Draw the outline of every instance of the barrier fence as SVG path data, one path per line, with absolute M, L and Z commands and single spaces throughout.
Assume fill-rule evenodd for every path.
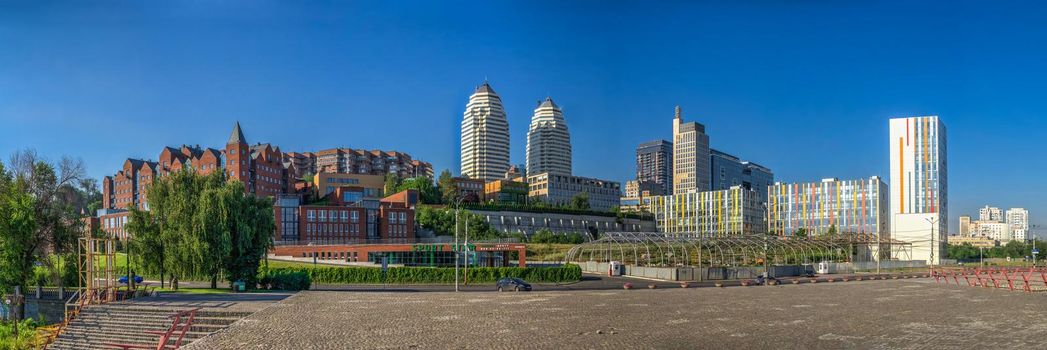
M 948 268 L 936 268 L 932 270 L 932 276 L 937 283 L 976 287 L 1015 290 L 1030 292 L 1040 292 L 1047 291 L 1047 268 L 1019 268 L 979 267 L 962 269 Z

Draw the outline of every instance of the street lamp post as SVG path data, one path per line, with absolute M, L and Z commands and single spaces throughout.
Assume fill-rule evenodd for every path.
M 929 263 L 931 271 L 933 271 L 934 263 L 935 239 L 934 231 L 934 227 L 938 222 L 938 218 L 926 218 L 926 221 L 930 222 L 931 228 L 930 255 Z
M 455 290 L 456 292 L 460 291 L 459 281 L 460 255 L 458 251 L 459 247 L 459 238 L 458 234 L 459 230 L 459 216 L 461 203 L 464 197 L 459 196 L 455 201 L 455 242 L 452 250 L 454 254 L 455 258 Z
M 468 250 L 469 240 L 469 220 L 468 215 L 466 219 L 465 232 L 465 239 L 463 248 L 465 253 L 464 272 L 464 284 L 468 286 L 468 268 L 470 263 L 469 248 Z
M 1038 228 L 1040 225 L 1031 225 L 1027 233 L 1027 239 L 1031 239 L 1033 244 L 1031 254 L 1033 259 L 1032 264 L 1033 268 L 1037 267 L 1036 266 L 1036 257 L 1038 253 L 1038 250 L 1036 246 L 1037 241 L 1034 235 L 1033 229 Z
M 984 255 L 983 257 L 984 248 L 985 247 L 981 246 L 979 248 L 979 258 L 980 266 L 983 267 L 984 267 Z

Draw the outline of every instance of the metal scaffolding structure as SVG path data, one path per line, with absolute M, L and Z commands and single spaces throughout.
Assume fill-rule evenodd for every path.
M 598 239 L 572 247 L 566 255 L 567 262 L 604 262 L 617 261 L 625 265 L 663 267 L 683 266 L 712 267 L 754 266 L 767 264 L 780 265 L 810 264 L 824 261 L 835 262 L 857 262 L 878 261 L 877 256 L 885 260 L 904 258 L 911 255 L 911 244 L 891 239 L 880 239 L 876 235 L 843 233 L 830 236 L 807 237 L 760 235 L 715 236 L 696 233 L 612 232 L 606 232 Z
M 83 300 L 83 304 L 97 304 L 110 302 L 116 300 L 117 290 L 119 286 L 117 282 L 117 273 L 115 263 L 115 242 L 111 239 L 89 238 L 79 238 L 78 243 L 78 271 L 79 280 L 78 287 L 79 298 Z

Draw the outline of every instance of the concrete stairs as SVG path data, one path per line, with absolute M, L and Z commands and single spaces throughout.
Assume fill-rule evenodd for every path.
M 47 349 L 61 350 L 70 349 L 117 349 L 103 344 L 111 343 L 145 345 L 155 348 L 160 336 L 145 333 L 145 331 L 167 331 L 171 325 L 172 320 L 170 316 L 193 308 L 187 307 L 157 307 L 123 304 L 109 304 L 105 305 L 92 305 L 84 308 L 79 314 Z M 190 328 L 181 342 L 183 346 L 216 332 L 249 315 L 249 312 L 231 312 L 212 309 L 202 309 L 197 312 Z M 177 337 L 177 330 L 168 345 L 173 346 Z

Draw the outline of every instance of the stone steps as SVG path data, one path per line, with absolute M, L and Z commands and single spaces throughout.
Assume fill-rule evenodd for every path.
M 115 349 L 104 344 L 111 343 L 155 346 L 160 336 L 144 333 L 147 331 L 164 332 L 169 329 L 173 320 L 170 316 L 192 308 L 157 307 L 121 304 L 111 304 L 107 305 L 94 305 L 84 308 L 78 317 L 74 319 L 48 348 L 61 350 L 70 349 Z M 188 331 L 182 340 L 183 346 L 214 333 L 251 314 L 247 312 L 231 312 L 209 309 L 207 310 L 198 310 Z M 173 346 L 175 339 L 171 339 L 168 344 Z M 177 338 L 177 331 L 172 337 Z

